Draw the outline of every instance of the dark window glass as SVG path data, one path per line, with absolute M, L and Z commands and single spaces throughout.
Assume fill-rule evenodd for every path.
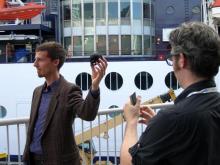
M 116 90 L 120 89 L 123 83 L 123 81 L 122 77 L 119 73 L 115 72 L 112 72 L 108 74 L 105 79 L 105 84 L 108 89 L 112 90 Z
M 92 19 L 93 17 L 93 4 L 91 3 L 85 3 L 84 6 L 84 18 L 87 19 Z
M 145 90 L 150 88 L 153 84 L 153 77 L 147 72 L 142 72 L 138 73 L 135 77 L 135 84 L 138 89 Z
M 85 91 L 89 89 L 91 85 L 91 80 L 92 82 L 91 77 L 91 75 L 87 73 L 83 72 L 84 73 L 80 73 L 76 78 L 76 83 L 79 87 L 80 85 L 81 90 Z
M 121 38 L 121 54 L 124 55 L 131 55 L 131 36 L 129 35 L 122 35 Z
M 70 9 L 70 5 L 64 5 L 64 13 L 63 11 L 64 15 L 64 20 L 70 20 L 71 19 L 70 15 L 71 11 Z
M 169 73 L 168 73 L 165 78 L 165 83 L 168 88 L 171 88 L 175 90 L 180 88 L 179 84 L 177 80 L 173 71 Z
M 150 4 L 148 3 L 144 3 L 143 6 L 143 14 L 144 18 L 146 18 L 150 19 Z
M 130 2 L 121 2 L 121 24 L 124 25 L 129 25 L 130 23 Z

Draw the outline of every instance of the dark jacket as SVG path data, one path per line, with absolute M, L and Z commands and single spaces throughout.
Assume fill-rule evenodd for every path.
M 81 91 L 79 87 L 73 84 L 68 82 L 61 76 L 59 85 L 56 92 L 52 97 L 47 114 L 42 137 L 41 141 L 43 153 L 45 161 L 44 160 L 45 165 L 76 165 L 80 164 L 80 158 L 77 146 L 74 139 L 74 134 L 72 129 L 72 125 L 77 114 L 81 119 L 89 121 L 94 120 L 97 114 L 100 100 L 100 97 L 94 98 L 89 90 L 87 97 L 83 100 Z M 43 85 L 38 87 L 34 91 L 32 101 L 30 118 L 26 144 L 23 156 L 23 161 L 30 162 L 30 152 L 29 150 L 32 139 L 34 128 L 38 113 L 38 109 L 43 88 Z

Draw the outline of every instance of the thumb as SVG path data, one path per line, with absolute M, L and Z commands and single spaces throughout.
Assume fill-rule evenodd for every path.
M 141 101 L 141 96 L 137 96 L 137 98 L 135 106 L 138 106 L 139 108 Z

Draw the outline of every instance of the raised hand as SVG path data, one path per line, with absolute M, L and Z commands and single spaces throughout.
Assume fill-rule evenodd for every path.
M 107 66 L 108 66 L 107 60 L 103 57 L 101 58 L 99 58 L 95 65 L 93 65 L 91 66 L 92 70 L 92 90 L 98 90 L 99 86 L 100 83 L 105 74 Z
M 147 106 L 143 106 L 145 107 L 141 107 L 140 110 L 140 114 L 141 120 L 140 118 L 139 123 L 146 124 L 147 125 L 150 119 L 154 117 L 156 114 L 153 109 Z

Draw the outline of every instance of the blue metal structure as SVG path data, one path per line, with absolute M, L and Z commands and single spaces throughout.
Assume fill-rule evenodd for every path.
M 155 29 L 156 55 L 159 56 L 163 56 L 169 53 L 170 46 L 166 39 L 164 39 L 165 34 L 166 30 L 172 29 L 178 26 L 182 23 L 184 22 L 195 21 L 202 21 L 202 19 L 201 0 L 155 0 Z

